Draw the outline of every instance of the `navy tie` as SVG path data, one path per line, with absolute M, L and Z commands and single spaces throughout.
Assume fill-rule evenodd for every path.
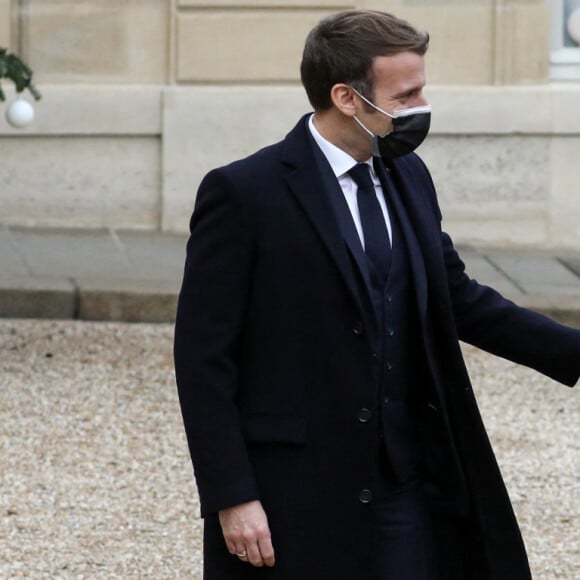
M 357 200 L 365 244 L 365 253 L 369 258 L 381 283 L 385 283 L 391 264 L 391 248 L 385 219 L 375 192 L 375 187 L 370 176 L 368 164 L 359 163 L 348 172 L 358 186 Z

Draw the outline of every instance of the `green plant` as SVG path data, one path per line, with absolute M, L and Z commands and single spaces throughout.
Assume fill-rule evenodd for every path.
M 0 79 L 7 78 L 13 81 L 17 92 L 22 92 L 27 88 L 36 100 L 40 99 L 41 95 L 32 84 L 32 80 L 33 72 L 23 61 L 14 54 L 8 53 L 7 49 L 0 48 Z M 0 83 L 0 101 L 5 101 L 6 99 Z

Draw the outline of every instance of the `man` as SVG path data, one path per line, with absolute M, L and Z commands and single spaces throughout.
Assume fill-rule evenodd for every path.
M 468 277 L 449 237 L 441 231 L 436 194 L 426 168 L 412 151 L 428 133 L 430 110 L 424 96 L 424 57 L 429 37 L 392 15 L 374 11 L 349 11 L 325 18 L 308 36 L 301 66 L 302 79 L 315 113 L 304 117 L 283 141 L 208 174 L 199 187 L 176 322 L 175 355 L 178 390 L 205 520 L 204 567 L 206 580 L 266 578 L 280 580 L 447 580 L 458 579 L 523 580 L 531 577 L 516 521 L 481 421 L 459 346 L 459 339 L 573 385 L 580 375 L 580 332 L 518 307 Z

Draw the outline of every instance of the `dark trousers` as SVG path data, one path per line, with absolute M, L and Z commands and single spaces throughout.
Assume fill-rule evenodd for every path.
M 372 580 L 478 580 L 486 577 L 482 563 L 475 562 L 475 554 L 471 553 L 475 539 L 471 519 L 454 515 L 437 508 L 425 492 L 424 481 L 419 471 L 405 483 L 396 483 L 382 461 L 383 471 L 382 488 L 374 505 L 373 573 Z
M 375 504 L 374 541 L 373 551 L 374 561 L 373 580 L 449 580 L 439 576 L 435 532 L 432 519 L 420 479 L 414 479 L 406 483 L 392 488 Z

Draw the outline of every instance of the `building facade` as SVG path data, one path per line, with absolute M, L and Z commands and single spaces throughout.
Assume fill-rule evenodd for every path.
M 346 8 L 370 8 L 391 11 L 430 32 L 432 41 L 427 58 L 428 96 L 434 108 L 432 134 L 419 151 L 432 171 L 445 215 L 445 228 L 461 242 L 579 248 L 580 233 L 580 0 L 206 0 L 0 0 L 0 44 L 18 54 L 35 70 L 35 85 L 43 94 L 33 126 L 23 130 L 13 129 L 0 117 L 0 224 L 42 227 L 131 228 L 186 231 L 199 179 L 211 168 L 240 157 L 282 137 L 309 107 L 298 77 L 303 42 L 308 31 L 323 15 Z

